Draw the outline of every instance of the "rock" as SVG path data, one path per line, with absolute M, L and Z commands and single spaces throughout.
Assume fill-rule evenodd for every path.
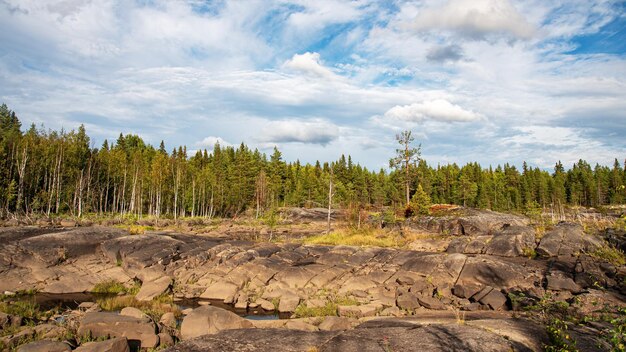
M 500 310 L 504 308 L 507 300 L 505 295 L 500 292 L 500 291 L 493 289 L 488 294 L 481 298 L 479 302 L 485 305 L 487 305 L 493 310 Z
M 150 322 L 151 318 L 140 310 L 136 308 L 132 307 L 125 307 L 120 311 L 120 315 L 132 317 L 136 318 L 144 322 Z
M 67 331 L 64 327 L 52 324 L 42 324 L 34 327 L 35 332 L 38 337 L 44 339 L 56 339 L 61 338 L 65 336 Z
M 98 304 L 94 302 L 81 302 L 78 306 L 77 308 L 81 311 L 90 311 L 99 308 Z
M 125 337 L 120 337 L 98 342 L 89 342 L 82 345 L 77 348 L 75 352 L 130 352 L 128 341 Z
M 172 279 L 166 276 L 164 276 L 155 280 L 147 282 L 143 282 L 140 290 L 134 298 L 140 301 L 149 301 L 162 294 L 166 292 L 172 284 Z
M 71 220 L 61 220 L 60 222 L 60 226 L 69 228 L 72 227 L 76 227 L 77 223 L 75 221 Z
M 420 305 L 428 309 L 438 310 L 442 310 L 445 309 L 443 303 L 439 300 L 435 298 L 427 296 L 423 296 L 421 295 L 416 297 Z
M 316 326 L 306 323 L 302 321 L 290 320 L 285 324 L 285 328 L 293 330 L 313 331 L 317 331 L 320 330 Z
M 31 340 L 35 335 L 35 330 L 29 327 L 25 327 L 20 329 L 17 333 L 5 337 L 0 339 L 0 342 L 3 342 L 5 346 L 10 349 L 17 346 L 21 343 L 26 340 Z
M 561 222 L 550 231 L 543 236 L 537 250 L 537 254 L 545 257 L 564 256 L 574 256 L 582 252 L 590 253 L 603 245 L 602 241 L 598 238 L 592 235 L 586 235 L 580 225 L 572 223 Z
M 175 342 L 173 338 L 170 334 L 166 333 L 160 333 L 158 334 L 160 343 L 159 342 L 159 347 L 165 347 L 174 346 Z
M 299 304 L 300 302 L 300 298 L 296 295 L 291 294 L 289 295 L 283 295 L 280 299 L 279 305 L 278 307 L 278 311 L 282 313 L 287 312 L 294 312 Z
M 361 316 L 361 312 L 358 306 L 348 305 L 350 306 L 343 305 L 339 305 L 337 309 L 338 309 L 338 315 L 341 317 L 360 318 Z
M 9 315 L 5 313 L 1 312 L 0 313 L 0 329 L 3 329 L 9 325 L 11 320 Z
M 411 293 L 404 293 L 406 294 L 399 295 L 396 300 L 396 305 L 401 309 L 407 310 L 408 311 L 412 311 L 420 307 L 420 305 L 415 294 Z
M 393 306 L 394 307 L 389 307 L 382 310 L 379 315 L 382 316 L 391 316 L 398 317 L 402 316 L 402 313 L 399 307 Z
M 193 310 L 191 313 L 184 318 L 181 327 L 181 339 L 186 340 L 203 335 L 210 334 L 214 334 L 222 330 L 249 328 L 253 327 L 252 323 L 244 319 L 233 313 L 223 309 L 211 306 L 203 306 Z
M 568 277 L 564 277 L 561 275 L 547 275 L 547 289 L 557 291 L 568 291 L 574 293 L 578 293 L 582 291 L 581 287 L 577 284 L 572 279 Z
M 494 235 L 485 247 L 484 254 L 508 257 L 522 256 L 533 251 L 536 246 L 535 241 L 535 230 L 526 226 L 509 226 Z
M 163 326 L 173 329 L 175 329 L 177 325 L 177 321 L 175 316 L 174 313 L 170 312 L 165 312 L 161 317 L 159 321 L 159 323 Z
M 248 296 L 244 294 L 240 294 L 238 298 L 236 303 L 235 304 L 235 308 L 238 309 L 247 309 L 248 305 Z
M 66 343 L 57 341 L 47 340 L 40 340 L 23 345 L 18 348 L 16 352 L 60 352 L 71 351 L 70 346 Z
M 354 352 L 377 351 L 418 351 L 439 352 L 448 351 L 487 352 L 514 351 L 533 351 L 532 347 L 519 341 L 523 339 L 516 336 L 515 340 L 507 338 L 508 335 L 495 333 L 490 330 L 463 324 L 434 324 L 421 326 L 398 319 L 370 320 L 356 328 L 340 332 L 334 331 L 304 331 L 280 329 L 247 329 L 223 331 L 215 335 L 207 335 L 178 344 L 171 351 L 188 352 L 215 351 L 291 352 L 296 351 L 312 351 L 327 352 L 331 351 Z M 538 336 L 530 332 L 523 336 L 534 342 L 544 343 Z M 518 334 L 523 334 L 524 330 L 520 328 Z
M 255 302 L 264 310 L 269 311 L 274 311 L 276 308 L 273 303 L 267 300 L 260 298 Z
M 346 330 L 352 328 L 352 320 L 348 318 L 342 317 L 329 316 L 324 319 L 324 321 L 318 325 L 319 330 L 330 331 Z
M 226 281 L 220 281 L 213 284 L 206 289 L 199 297 L 203 299 L 220 300 L 225 301 L 234 297 L 239 289 L 239 287 L 233 283 Z
M 452 293 L 457 297 L 469 299 L 481 290 L 481 286 L 480 285 L 472 284 L 456 284 L 452 289 Z
M 151 322 L 146 322 L 145 320 L 113 313 L 103 312 L 88 312 L 80 321 L 80 325 L 77 334 L 80 336 L 90 335 L 95 338 L 106 337 L 125 337 L 129 340 L 138 340 L 142 348 L 155 348 L 158 344 L 158 337 L 155 332 L 157 327 Z

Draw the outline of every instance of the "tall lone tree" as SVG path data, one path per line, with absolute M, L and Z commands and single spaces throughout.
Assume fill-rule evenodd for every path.
M 406 130 L 396 135 L 396 140 L 402 147 L 396 149 L 396 156 L 390 160 L 390 167 L 399 170 L 404 169 L 403 178 L 405 186 L 406 203 L 407 207 L 410 205 L 410 197 L 411 165 L 412 163 L 416 164 L 419 162 L 421 154 L 421 144 L 416 148 L 411 146 L 414 139 L 410 130 Z

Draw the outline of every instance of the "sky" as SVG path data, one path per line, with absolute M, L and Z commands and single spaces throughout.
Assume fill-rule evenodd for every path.
M 560 159 L 567 167 L 580 159 L 607 165 L 626 159 L 626 1 L 580 0 L 422 0 L 418 1 L 250 0 L 218 1 L 101 0 L 0 0 L 0 100 L 17 113 L 25 126 L 43 124 L 45 128 L 70 130 L 84 124 L 96 148 L 106 139 L 115 140 L 120 133 L 137 134 L 156 147 L 163 139 L 168 149 L 185 144 L 189 150 L 212 149 L 217 140 L 223 145 L 246 144 L 269 154 L 276 145 L 287 161 L 337 160 L 342 153 L 370 169 L 387 168 L 396 148 L 395 134 L 410 129 L 422 148 L 422 157 L 432 165 L 479 161 L 483 166 L 507 163 L 550 168 Z

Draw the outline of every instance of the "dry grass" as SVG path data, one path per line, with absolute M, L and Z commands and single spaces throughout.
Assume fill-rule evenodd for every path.
M 170 296 L 163 295 L 158 297 L 151 301 L 138 301 L 132 296 L 127 295 L 125 296 L 119 296 L 101 299 L 97 301 L 98 304 L 103 311 L 118 311 L 126 307 L 133 307 L 138 309 L 150 316 L 154 321 L 158 321 L 162 315 L 168 312 L 174 313 L 176 317 L 181 317 L 181 312 L 178 306 L 174 305 Z
M 349 229 L 340 229 L 334 232 L 327 234 L 323 234 L 306 238 L 303 242 L 307 244 L 341 245 L 358 246 L 389 247 L 401 247 L 407 244 L 406 239 L 396 233 L 386 231 L 369 229 L 362 229 L 360 230 L 347 228 Z

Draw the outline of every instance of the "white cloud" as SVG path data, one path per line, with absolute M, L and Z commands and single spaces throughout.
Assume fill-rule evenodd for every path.
M 305 74 L 328 78 L 332 77 L 334 75 L 328 68 L 324 67 L 322 63 L 320 58 L 320 54 L 315 52 L 307 52 L 303 54 L 294 54 L 292 59 L 286 61 L 282 66 L 285 69 L 292 70 L 305 73 Z
M 337 139 L 339 135 L 339 127 L 328 121 L 320 119 L 306 120 L 308 121 L 294 120 L 290 120 L 272 121 L 268 122 L 261 132 L 260 141 L 266 143 L 298 143 L 326 145 Z
M 506 34 L 519 39 L 529 39 L 534 35 L 535 30 L 508 0 L 451 0 L 443 6 L 431 7 L 419 11 L 411 26 L 414 30 L 425 31 L 436 29 L 451 30 L 460 36 L 478 38 L 491 34 Z
M 445 122 L 467 122 L 482 119 L 481 115 L 469 110 L 463 108 L 444 99 L 437 99 L 403 106 L 398 105 L 391 108 L 384 114 L 384 118 L 388 120 L 393 120 L 409 122 L 421 122 L 427 119 Z
M 209 148 L 213 148 L 217 142 L 218 143 L 219 143 L 221 147 L 232 146 L 232 144 L 224 140 L 223 138 L 214 136 L 208 136 L 196 143 L 197 146 L 202 147 Z

